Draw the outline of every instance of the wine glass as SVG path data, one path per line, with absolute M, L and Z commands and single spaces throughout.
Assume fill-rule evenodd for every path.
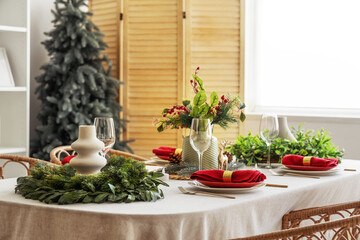
M 95 128 L 96 130 L 96 134 L 97 138 L 103 142 L 105 146 L 102 150 L 101 153 L 102 156 L 105 157 L 107 153 L 113 146 L 115 142 L 115 131 L 113 119 L 109 117 L 96 117 L 94 121 Z
M 270 169 L 272 168 L 270 160 L 270 156 L 271 144 L 274 139 L 279 135 L 279 128 L 278 119 L 276 114 L 263 114 L 261 119 L 260 126 L 260 135 L 261 137 L 265 142 L 268 148 L 267 164 L 266 164 L 265 168 Z
M 203 154 L 209 147 L 211 143 L 212 133 L 212 126 L 210 120 L 210 119 L 193 118 L 192 121 L 190 133 L 190 143 L 194 150 L 198 153 L 199 159 L 199 170 L 202 170 L 202 160 Z

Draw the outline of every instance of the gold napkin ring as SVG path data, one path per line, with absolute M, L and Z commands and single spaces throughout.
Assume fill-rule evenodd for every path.
M 223 182 L 231 182 L 232 176 L 233 171 L 224 171 L 223 174 Z
M 313 157 L 310 156 L 306 156 L 308 157 L 304 157 L 303 160 L 303 165 L 306 166 L 310 166 L 311 164 L 311 158 Z

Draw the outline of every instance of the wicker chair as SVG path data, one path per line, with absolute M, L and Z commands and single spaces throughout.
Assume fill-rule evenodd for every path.
M 54 148 L 50 153 L 50 162 L 59 165 L 61 165 L 61 162 L 62 158 L 67 156 L 74 155 L 75 153 L 75 151 L 70 147 L 72 146 L 59 146 L 61 147 Z M 108 153 L 108 154 L 113 155 L 119 155 L 132 158 L 139 161 L 148 161 L 149 159 L 133 154 L 117 150 L 110 149 Z
M 266 234 L 243 238 L 237 238 L 237 240 L 308 240 L 312 239 L 323 240 L 358 240 L 360 237 L 360 216 L 353 216 L 344 219 L 317 224 L 311 226 L 292 228 L 294 229 L 287 229 L 276 232 Z
M 355 201 L 357 202 L 352 202 L 332 205 L 320 207 L 317 207 L 293 211 L 283 216 L 282 223 L 282 229 L 288 229 L 293 228 L 300 227 L 305 224 L 309 225 L 309 224 L 316 224 L 326 222 L 333 220 L 337 220 L 341 218 L 352 217 L 350 216 L 360 215 L 360 201 Z
M 35 166 L 36 163 L 39 162 L 43 162 L 46 164 L 52 164 L 50 163 L 39 159 L 26 157 L 17 155 L 1 154 L 0 155 L 0 159 L 4 159 L 5 161 L 1 167 L 0 165 L 0 178 L 3 179 L 4 179 L 4 170 L 6 166 L 10 163 L 14 162 L 19 164 L 23 166 L 26 170 L 28 176 L 30 173 L 30 169 Z
M 291 239 L 293 240 L 298 239 L 324 239 L 322 240 L 338 239 L 351 240 L 360 239 L 360 228 L 359 224 L 360 214 L 360 201 L 352 202 L 319 207 L 317 207 L 293 211 L 283 216 L 282 223 L 282 231 L 240 239 L 256 239 L 263 240 L 284 239 L 284 240 Z M 304 225 L 308 225 L 313 224 L 310 226 L 301 226 Z M 341 221 L 337 219 L 342 218 Z

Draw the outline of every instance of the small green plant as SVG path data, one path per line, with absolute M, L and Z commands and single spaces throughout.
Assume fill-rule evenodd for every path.
M 68 164 L 61 166 L 53 166 L 42 163 L 37 163 L 35 167 L 31 169 L 31 176 L 17 178 L 17 184 L 15 191 L 27 198 L 47 203 L 67 204 L 80 203 L 93 203 L 114 202 L 119 203 L 123 202 L 128 203 L 136 201 L 155 201 L 164 197 L 162 190 L 157 187 L 160 185 L 169 185 L 159 179 L 164 174 L 156 172 L 148 172 L 145 167 L 145 164 L 122 156 L 114 155 L 110 157 L 106 166 L 102 168 L 100 173 L 96 175 L 88 175 L 76 174 L 76 171 Z
M 332 143 L 328 132 L 323 129 L 315 132 L 312 130 L 303 131 L 302 124 L 296 129 L 292 127 L 292 131 L 297 141 L 290 141 L 286 139 L 277 138 L 272 142 L 270 154 L 272 161 L 280 162 L 284 155 L 293 154 L 307 156 L 313 156 L 323 158 L 337 158 L 340 160 L 344 155 L 344 150 L 341 150 Z M 247 136 L 238 136 L 235 144 L 227 147 L 227 150 L 232 154 L 236 156 L 239 161 L 242 161 L 249 165 L 263 161 L 265 161 L 267 154 L 267 148 L 266 144 L 259 135 L 253 135 L 250 131 Z

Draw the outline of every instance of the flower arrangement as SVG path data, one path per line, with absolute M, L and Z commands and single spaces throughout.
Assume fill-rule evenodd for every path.
M 224 129 L 228 127 L 230 123 L 238 122 L 238 118 L 243 122 L 246 117 L 243 111 L 246 104 L 242 103 L 239 96 L 231 97 L 230 94 L 220 96 L 220 100 L 217 92 L 211 92 L 209 101 L 208 101 L 203 82 L 198 75 L 199 67 L 198 67 L 192 77 L 194 78 L 189 81 L 195 94 L 192 105 L 190 100 L 186 99 L 183 100 L 182 105 L 176 105 L 171 108 L 165 108 L 162 113 L 162 117 L 155 119 L 154 124 L 159 132 L 169 129 L 190 128 L 191 124 L 193 118 L 209 118 L 213 125 L 218 125 Z

